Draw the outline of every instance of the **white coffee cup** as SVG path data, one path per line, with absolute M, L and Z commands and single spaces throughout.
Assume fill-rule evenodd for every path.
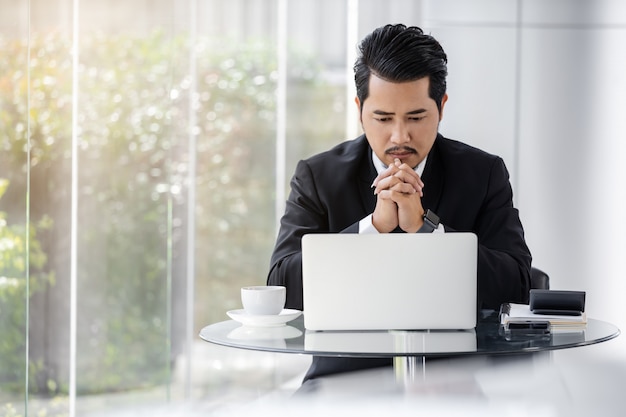
M 277 315 L 283 310 L 286 299 L 286 288 L 283 286 L 249 286 L 241 288 L 241 297 L 243 308 L 247 314 L 256 315 Z

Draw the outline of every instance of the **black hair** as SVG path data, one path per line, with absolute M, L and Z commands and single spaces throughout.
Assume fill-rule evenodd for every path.
M 424 33 L 421 28 L 412 26 L 408 27 L 402 24 L 384 26 L 376 29 L 363 39 L 359 47 L 360 54 L 354 65 L 355 80 L 357 95 L 362 105 L 369 94 L 369 80 L 372 73 L 388 82 L 407 82 L 429 77 L 429 95 L 436 103 L 440 112 L 442 99 L 446 92 L 447 56 L 438 41 L 431 36 Z

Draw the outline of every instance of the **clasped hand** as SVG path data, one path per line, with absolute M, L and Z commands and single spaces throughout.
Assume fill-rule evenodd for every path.
M 394 163 L 376 177 L 372 185 L 377 199 L 376 207 L 372 216 L 372 224 L 380 233 L 387 233 L 399 226 L 404 232 L 413 233 L 420 229 L 423 224 L 424 210 L 421 201 L 424 184 L 413 168 L 395 158 Z

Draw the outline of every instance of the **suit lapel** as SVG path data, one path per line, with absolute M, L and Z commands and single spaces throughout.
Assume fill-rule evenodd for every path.
M 359 170 L 358 186 L 364 211 L 366 215 L 373 212 L 376 204 L 376 198 L 371 187 L 372 182 L 377 175 L 377 173 L 373 164 L 371 154 L 372 150 L 367 145 L 367 152 L 364 153 Z
M 422 204 L 425 209 L 430 209 L 437 212 L 444 185 L 445 170 L 440 149 L 440 136 L 439 133 L 429 154 L 424 171 L 422 175 L 422 179 L 424 183 L 424 195 L 422 199 Z

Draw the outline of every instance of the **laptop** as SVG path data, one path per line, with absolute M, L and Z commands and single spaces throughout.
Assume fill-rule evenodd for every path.
M 463 330 L 475 328 L 477 311 L 477 236 L 472 233 L 393 233 L 389 234 L 309 234 L 302 237 L 303 304 L 304 325 L 307 330 L 323 331 L 328 330 Z

